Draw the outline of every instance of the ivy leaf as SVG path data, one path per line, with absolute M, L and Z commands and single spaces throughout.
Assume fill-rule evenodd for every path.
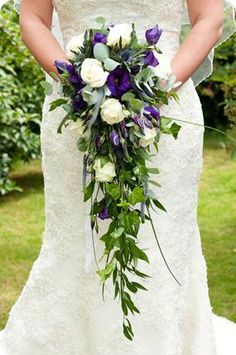
M 102 282 L 105 282 L 111 275 L 112 274 L 115 267 L 114 263 L 107 263 L 106 267 L 102 270 L 96 270 L 96 273 L 99 275 Z
M 110 235 L 111 237 L 116 239 L 117 238 L 121 236 L 124 231 L 124 227 L 119 227 L 119 228 L 114 230 Z
M 84 202 L 88 200 L 92 195 L 94 190 L 95 185 L 95 181 L 93 179 L 85 189 L 84 194 Z
M 143 250 L 138 247 L 137 246 L 137 245 L 133 243 L 130 245 L 131 249 L 131 250 L 134 256 L 147 262 L 148 263 L 149 263 L 149 259 L 147 255 Z
M 171 125 L 170 130 L 170 131 L 174 138 L 177 139 L 179 131 L 180 131 L 181 126 L 175 123 L 175 122 Z
M 119 198 L 121 194 L 121 189 L 119 185 L 115 183 L 108 183 L 106 186 L 106 191 L 111 195 L 114 200 L 120 199 Z
M 160 172 L 158 168 L 147 168 L 148 172 L 152 174 L 159 174 Z
M 144 189 L 145 188 L 141 187 L 138 186 L 134 188 L 128 198 L 128 201 L 133 205 L 137 204 L 135 203 L 144 202 L 146 200 L 146 196 L 144 194 Z
M 164 206 L 160 203 L 161 202 L 156 199 L 154 199 L 152 200 L 156 207 L 166 212 L 167 212 L 167 211 Z
M 50 103 L 50 107 L 49 111 L 52 111 L 58 107 L 68 102 L 66 101 L 68 100 L 61 98 L 58 99 Z
M 87 142 L 85 138 L 84 137 L 80 137 L 77 142 L 77 147 L 80 151 L 85 152 L 87 149 Z

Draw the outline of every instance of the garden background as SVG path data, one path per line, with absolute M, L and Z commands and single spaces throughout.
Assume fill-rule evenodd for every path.
M 9 311 L 19 295 L 28 277 L 32 264 L 39 254 L 45 218 L 44 212 L 43 178 L 41 169 L 40 150 L 40 129 L 41 111 L 44 95 L 43 89 L 40 83 L 44 80 L 44 74 L 23 44 L 21 40 L 18 22 L 18 16 L 8 4 L 0 13 L 0 329 L 4 327 Z M 215 313 L 236 321 L 236 243 L 236 161 L 230 159 L 230 154 L 233 148 L 229 140 L 221 134 L 206 129 L 204 143 L 204 165 L 201 177 L 199 193 L 198 219 L 202 240 L 203 252 L 207 261 L 209 290 L 212 306 Z M 205 124 L 223 130 L 236 138 L 236 34 L 226 42 L 216 49 L 216 53 L 214 65 L 214 74 L 206 80 L 197 88 L 203 107 Z

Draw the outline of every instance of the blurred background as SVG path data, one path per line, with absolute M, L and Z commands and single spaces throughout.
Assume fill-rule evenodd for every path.
M 40 83 L 44 80 L 44 74 L 23 44 L 21 40 L 18 22 L 18 16 L 9 5 L 5 5 L 0 14 L 0 329 L 4 327 L 8 313 L 21 291 L 27 279 L 31 267 L 39 252 L 44 228 L 44 211 L 43 178 L 41 169 L 40 142 L 40 131 L 41 109 L 44 97 L 44 91 Z M 213 309 L 215 313 L 236 321 L 236 304 L 235 300 L 236 290 L 236 161 L 229 158 L 233 148 L 231 141 L 223 135 L 205 128 L 204 149 L 204 165 L 201 177 L 199 196 L 198 219 L 202 240 L 202 248 L 207 262 L 209 291 Z M 223 130 L 236 138 L 236 34 L 216 49 L 213 74 L 201 84 L 197 88 L 203 107 L 205 124 Z

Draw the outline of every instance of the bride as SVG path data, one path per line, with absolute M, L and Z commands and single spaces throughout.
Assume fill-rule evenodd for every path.
M 101 287 L 95 271 L 96 267 L 90 253 L 90 232 L 87 228 L 88 212 L 84 202 L 81 182 L 83 154 L 76 148 L 76 131 L 66 130 L 60 135 L 55 132 L 63 116 L 61 107 L 50 113 L 48 104 L 58 96 L 58 83 L 50 78 L 53 83 L 53 93 L 44 100 L 41 133 L 42 165 L 44 178 L 46 223 L 40 253 L 33 265 L 28 279 L 18 299 L 11 309 L 6 326 L 0 333 L 0 355 L 205 355 L 235 355 L 236 324 L 224 318 L 213 315 L 208 292 L 206 263 L 202 251 L 197 219 L 198 185 L 203 162 L 202 154 L 204 127 L 183 123 L 177 141 L 170 135 L 161 136 L 158 154 L 150 165 L 160 169 L 158 180 L 162 187 L 156 187 L 156 192 L 169 213 L 159 212 L 152 215 L 164 253 L 182 286 L 178 285 L 168 272 L 159 254 L 149 224 L 141 225 L 139 242 L 141 247 L 148 249 L 150 264 L 143 265 L 143 271 L 153 276 L 147 281 L 148 292 L 136 295 L 135 301 L 142 313 L 132 319 L 135 337 L 133 341 L 127 340 L 122 333 L 122 317 L 119 306 L 113 299 L 112 289 L 108 283 L 104 302 L 101 295 Z M 201 105 L 192 78 L 222 35 L 223 9 L 221 0 L 149 0 L 53 0 L 22 0 L 20 7 L 20 23 L 23 41 L 46 73 L 57 72 L 54 63 L 55 59 L 67 61 L 64 51 L 51 31 L 53 9 L 58 13 L 63 39 L 63 49 L 72 37 L 95 25 L 95 17 L 104 16 L 109 23 L 134 23 L 140 36 L 149 28 L 158 23 L 163 32 L 160 41 L 161 50 L 169 56 L 175 77 L 183 84 L 177 89 L 181 104 L 171 100 L 169 105 L 161 107 L 162 114 L 200 124 L 204 123 Z M 186 4 L 192 28 L 185 40 L 179 45 L 179 37 Z M 102 243 L 97 236 L 96 245 L 98 256 L 102 251 Z M 100 234 L 105 233 L 107 225 L 104 219 Z

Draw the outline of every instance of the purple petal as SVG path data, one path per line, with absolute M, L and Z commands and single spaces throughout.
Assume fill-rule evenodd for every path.
M 146 39 L 148 43 L 152 45 L 157 43 L 159 40 L 161 36 L 162 32 L 162 31 L 163 30 L 159 29 L 158 24 L 154 27 L 149 29 L 145 32 Z
M 144 61 L 145 65 L 149 65 L 154 67 L 158 65 L 159 63 L 158 59 L 155 56 L 153 52 L 154 51 L 147 51 L 145 54 Z
M 97 43 L 102 43 L 106 44 L 107 40 L 107 35 L 102 33 L 96 32 L 98 33 L 95 33 L 93 40 L 93 44 L 95 45 Z

